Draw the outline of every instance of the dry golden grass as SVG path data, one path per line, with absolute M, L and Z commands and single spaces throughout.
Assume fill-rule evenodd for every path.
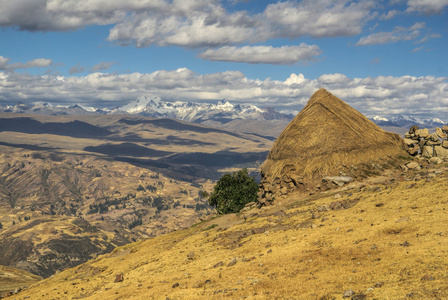
M 293 194 L 283 201 L 267 208 L 250 210 L 238 215 L 227 215 L 204 222 L 190 228 L 125 246 L 78 267 L 69 269 L 36 284 L 28 290 L 17 295 L 14 299 L 100 299 L 295 299 L 342 299 L 343 293 L 350 289 L 367 295 L 367 299 L 404 299 L 411 296 L 417 299 L 448 299 L 447 251 L 448 235 L 446 228 L 448 216 L 445 210 L 448 199 L 446 189 L 446 171 L 431 181 L 402 182 L 386 185 L 373 185 L 341 192 L 342 198 L 336 200 L 332 193 L 303 198 Z M 347 209 L 318 212 L 318 208 L 335 201 L 352 201 L 355 205 Z M 117 274 L 124 274 L 123 282 L 114 282 Z M 189 251 L 194 251 L 194 259 L 188 259 Z M 232 266 L 227 266 L 235 257 L 237 262 Z
M 360 113 L 324 89 L 320 89 L 310 99 L 305 107 L 285 129 L 276 141 L 270 151 L 267 159 L 261 167 L 262 172 L 270 182 L 285 175 L 289 176 L 290 172 L 303 176 L 306 182 L 321 178 L 327 175 L 334 176 L 348 167 L 365 163 L 371 163 L 383 158 L 396 156 L 404 153 L 401 148 L 402 142 L 398 135 L 384 131 Z

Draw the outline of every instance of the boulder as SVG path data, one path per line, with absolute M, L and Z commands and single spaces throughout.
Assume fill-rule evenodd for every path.
M 417 125 L 413 125 L 413 127 L 412 125 L 409 131 L 410 135 L 411 134 L 415 133 L 416 130 L 418 130 L 418 126 Z
M 410 139 L 411 139 L 416 135 L 412 133 L 413 134 L 409 133 L 405 133 L 404 137 Z
M 447 149 L 448 149 L 448 140 L 443 140 L 441 145 L 443 145 L 441 146 Z
M 436 130 L 436 132 L 437 136 L 441 138 L 442 139 L 447 138 L 448 135 L 444 132 L 443 132 L 442 128 L 437 127 Z
M 433 152 L 433 147 L 431 146 L 424 146 L 422 149 L 422 153 L 421 153 L 423 157 L 429 158 L 433 157 L 434 151 Z
M 404 143 L 408 146 L 412 146 L 417 143 L 416 142 L 416 141 L 409 138 L 405 138 L 404 141 Z
M 423 128 L 425 129 L 419 129 L 415 131 L 416 136 L 420 137 L 421 138 L 426 138 L 429 134 L 429 132 L 427 128 Z
M 441 128 L 444 133 L 448 134 L 448 125 L 445 125 Z
M 419 147 L 422 148 L 426 145 L 427 141 L 428 140 L 422 139 L 419 141 Z
M 433 142 L 439 141 L 439 137 L 437 133 L 433 133 L 433 134 L 428 135 L 426 139 L 430 141 L 435 141 Z
M 441 141 L 439 140 L 436 141 L 430 140 L 426 142 L 426 145 L 430 146 L 441 145 Z
M 410 155 L 414 156 L 418 154 L 420 149 L 419 145 L 415 144 L 413 148 L 410 148 L 407 150 Z
M 436 156 L 442 159 L 448 159 L 448 149 L 441 146 L 434 146 L 434 152 L 435 156 Z

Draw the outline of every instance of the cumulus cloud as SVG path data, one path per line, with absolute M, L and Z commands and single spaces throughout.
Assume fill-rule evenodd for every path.
M 421 31 L 425 26 L 425 22 L 419 22 L 408 28 L 398 26 L 393 29 L 395 30 L 388 32 L 382 32 L 374 33 L 370 35 L 363 37 L 356 43 L 356 46 L 360 46 L 381 44 L 392 43 L 396 42 L 403 41 L 413 40 L 417 38 L 421 35 Z
M 412 12 L 418 12 L 427 15 L 441 14 L 443 9 L 447 6 L 448 6 L 448 1 L 446 0 L 409 0 L 407 3 L 408 7 L 406 11 L 407 12 L 411 13 Z
M 40 58 L 29 61 L 25 63 L 9 63 L 11 59 L 0 56 L 0 70 L 11 70 L 22 69 L 35 68 L 48 67 L 52 65 L 53 63 L 51 59 L 48 59 Z
M 347 0 L 339 1 L 319 0 L 315 1 L 311 0 L 305 0 L 300 2 L 287 1 L 268 5 L 263 13 L 263 19 L 267 20 L 264 34 L 279 37 L 298 37 L 303 35 L 307 35 L 320 38 L 323 37 L 352 36 L 361 33 L 364 23 L 374 16 L 371 11 L 374 7 L 374 1 L 368 1 L 352 2 Z
M 308 45 L 303 43 L 298 46 L 284 46 L 280 47 L 264 46 L 245 46 L 243 47 L 227 46 L 217 49 L 208 49 L 199 55 L 202 59 L 214 61 L 239 62 L 257 64 L 261 63 L 282 65 L 293 64 L 300 62 L 308 62 L 318 59 L 316 57 L 322 53 L 317 45 Z
M 427 76 L 423 77 L 405 76 L 398 77 L 386 76 L 359 78 L 350 78 L 343 74 L 324 74 L 317 79 L 308 79 L 302 74 L 291 74 L 286 80 L 254 79 L 247 78 L 242 72 L 234 71 L 201 75 L 185 68 L 174 70 L 162 70 L 151 73 L 118 74 L 94 73 L 79 77 L 41 76 L 11 72 L 0 72 L 0 102 L 12 104 L 18 101 L 29 103 L 37 101 L 48 101 L 58 104 L 72 104 L 77 103 L 88 106 L 107 107 L 114 107 L 125 104 L 143 95 L 152 94 L 168 101 L 216 101 L 225 99 L 235 104 L 253 104 L 263 107 L 272 106 L 279 110 L 298 111 L 305 105 L 312 93 L 322 86 L 369 117 L 377 115 L 388 116 L 392 114 L 413 114 L 425 117 L 434 116 L 445 120 L 448 113 L 448 77 L 439 77 Z
M 0 27 L 14 27 L 20 30 L 39 31 L 61 31 L 74 30 L 90 25 L 113 25 L 107 38 L 122 45 L 134 44 L 138 47 L 145 47 L 151 45 L 175 45 L 189 48 L 218 47 L 249 42 L 254 43 L 274 38 L 295 38 L 303 36 L 322 37 L 352 36 L 360 33 L 365 22 L 374 16 L 374 1 L 369 0 L 357 2 L 346 0 L 335 1 L 323 0 L 286 1 L 270 4 L 261 13 L 251 15 L 245 11 L 227 11 L 220 0 L 131 0 L 127 1 L 115 0 L 0 0 Z

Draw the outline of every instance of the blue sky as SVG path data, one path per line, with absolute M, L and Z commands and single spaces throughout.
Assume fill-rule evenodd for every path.
M 0 0 L 0 104 L 30 103 L 41 101 L 57 104 L 79 104 L 87 106 L 117 107 L 144 95 L 158 96 L 167 101 L 194 101 L 205 102 L 227 100 L 232 103 L 254 104 L 261 107 L 272 106 L 282 111 L 298 112 L 316 89 L 324 87 L 368 116 L 380 115 L 409 114 L 421 116 L 435 116 L 448 120 L 448 41 L 448 0 L 333 1 L 325 0 L 286 1 L 224 0 Z

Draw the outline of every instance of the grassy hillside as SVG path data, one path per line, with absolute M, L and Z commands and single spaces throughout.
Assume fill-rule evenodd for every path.
M 15 295 L 15 299 L 143 299 L 340 299 L 349 289 L 359 294 L 351 299 L 448 299 L 447 250 L 448 239 L 446 206 L 448 199 L 446 188 L 448 173 L 445 167 L 403 173 L 396 171 L 385 176 L 373 177 L 340 189 L 311 196 L 293 194 L 269 207 L 246 209 L 242 213 L 223 216 L 199 223 L 190 228 L 124 246 L 77 267 L 69 269 L 34 285 L 30 289 Z

